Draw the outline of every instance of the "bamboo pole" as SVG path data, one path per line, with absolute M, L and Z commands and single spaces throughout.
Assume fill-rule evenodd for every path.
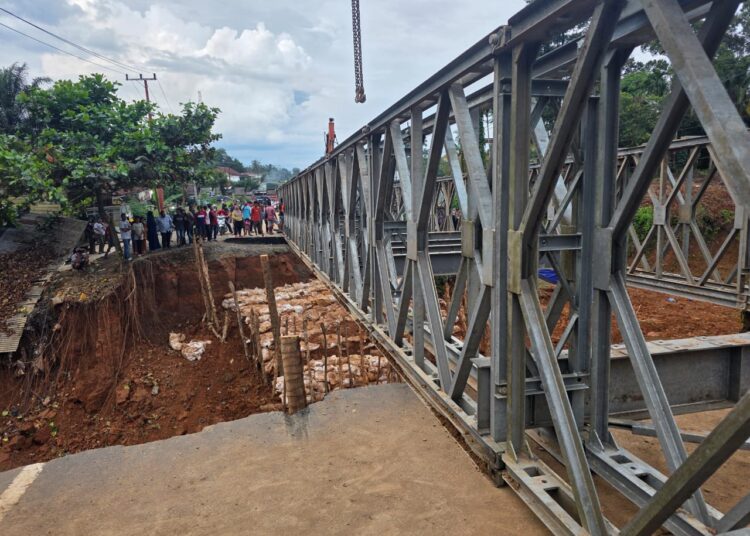
M 198 244 L 198 249 L 200 260 L 200 264 L 203 272 L 210 309 L 208 311 L 212 323 L 215 328 L 218 326 L 218 320 L 212 289 L 207 262 L 206 261 L 202 245 Z
M 203 321 L 210 321 L 208 314 L 210 308 L 204 281 L 203 274 L 202 265 L 200 261 L 199 246 L 196 238 L 193 243 L 194 254 L 198 278 L 201 289 L 201 294 L 203 299 L 205 311 Z
M 238 325 L 239 333 L 242 340 L 243 350 L 246 358 L 249 362 L 251 359 L 250 354 L 244 332 L 244 328 L 242 318 L 238 301 L 236 289 L 232 281 L 229 281 L 229 287 L 232 294 Z M 256 359 L 256 366 L 258 362 Z
M 225 310 L 224 313 L 224 318 L 222 331 L 221 342 L 223 343 L 226 341 L 228 332 L 229 319 L 229 315 L 227 310 Z
M 268 255 L 260 255 L 261 262 L 264 281 L 266 289 L 266 293 L 274 341 L 274 347 L 276 358 L 276 376 L 284 375 L 283 361 L 280 350 L 280 342 L 281 338 L 280 331 L 280 325 L 277 308 L 269 260 Z

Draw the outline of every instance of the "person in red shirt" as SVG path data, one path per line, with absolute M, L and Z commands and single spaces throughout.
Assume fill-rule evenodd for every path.
M 264 210 L 265 214 L 266 227 L 268 234 L 272 234 L 273 232 L 274 223 L 276 222 L 276 214 L 275 210 L 269 201 Z
M 217 211 L 215 206 L 210 206 L 208 214 L 209 219 L 208 238 L 209 241 L 217 239 L 218 233 L 218 218 Z
M 199 206 L 199 209 L 195 217 L 196 232 L 196 236 L 200 236 L 202 239 L 206 239 L 208 235 L 208 230 L 207 213 L 204 206 Z
M 259 204 L 256 200 L 252 206 L 251 213 L 251 219 L 252 225 L 258 235 L 263 235 L 262 222 L 262 212 Z

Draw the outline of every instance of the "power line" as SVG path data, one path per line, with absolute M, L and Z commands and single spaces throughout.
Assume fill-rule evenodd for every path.
M 0 26 L 4 27 L 12 31 L 60 52 L 76 58 L 82 61 L 89 63 L 98 67 L 124 76 L 126 73 L 100 64 L 88 59 L 82 57 L 70 52 L 57 47 L 51 44 L 36 38 L 18 30 L 1 22 L 0 21 Z
M 0 6 L 1 11 L 49 35 L 84 52 L 113 65 L 127 70 L 140 71 L 140 69 L 128 64 L 115 60 L 63 37 L 40 26 Z M 53 49 L 109 71 L 121 74 L 125 74 L 127 81 L 127 74 L 118 69 L 114 69 L 64 50 L 46 42 L 24 33 L 0 22 L 0 25 Z M 172 106 L 160 81 L 157 81 L 161 92 L 170 111 L 174 113 Z M 146 87 L 146 100 L 149 101 L 148 91 Z
M 91 55 L 115 65 L 126 70 L 139 71 L 140 69 L 110 58 L 85 47 L 52 32 L 34 23 L 29 21 L 18 15 L 4 8 L 0 7 L 0 11 L 4 12 L 29 25 L 78 49 Z
M 169 100 L 163 87 L 160 81 L 161 80 L 157 80 L 157 83 L 167 104 L 169 108 L 171 113 L 174 114 L 174 111 Z

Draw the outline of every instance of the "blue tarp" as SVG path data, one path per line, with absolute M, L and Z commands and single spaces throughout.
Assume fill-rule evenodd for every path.
M 559 279 L 557 273 L 552 269 L 543 268 L 538 270 L 538 274 L 539 278 L 547 282 L 552 284 L 556 284 Z

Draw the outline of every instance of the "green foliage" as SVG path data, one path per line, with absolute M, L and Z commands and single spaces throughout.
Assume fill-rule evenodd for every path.
M 51 80 L 47 78 L 38 77 L 29 81 L 28 72 L 28 65 L 15 63 L 10 66 L 0 70 L 0 133 L 13 133 L 17 130 L 28 115 L 26 108 L 19 99 L 20 94 L 33 88 L 37 88 Z
M 703 205 L 699 205 L 696 211 L 695 217 L 698 227 L 707 243 L 711 243 L 716 237 L 722 229 L 722 216 L 717 217 L 706 209 Z
M 211 132 L 219 110 L 200 103 L 184 103 L 180 115 L 158 113 L 154 105 L 142 101 L 127 103 L 117 96 L 118 84 L 96 75 L 82 76 L 76 81 L 60 80 L 50 88 L 30 87 L 16 98 L 27 114 L 13 136 L 7 136 L 0 145 L 0 209 L 5 214 L 13 211 L 7 207 L 7 196 L 23 196 L 27 203 L 42 198 L 60 202 L 70 212 L 76 211 L 85 203 L 97 202 L 101 208 L 105 196 L 125 188 L 162 186 L 180 188 L 188 181 L 202 182 L 213 179 L 215 150 L 211 144 L 221 137 Z
M 243 172 L 247 170 L 243 163 L 239 160 L 229 155 L 224 148 L 217 148 L 215 154 L 213 161 L 213 165 L 217 167 L 228 167 L 235 170 L 239 172 Z
M 155 204 L 151 203 L 145 203 L 140 201 L 128 202 L 133 216 L 140 216 L 145 218 L 148 211 L 152 211 L 155 210 Z
M 653 225 L 653 207 L 649 206 L 642 206 L 637 210 L 633 221 L 633 225 L 639 240 L 643 241 Z
M 719 214 L 721 220 L 722 226 L 727 226 L 734 223 L 735 214 L 734 211 L 725 208 L 721 209 Z
M 663 100 L 669 91 L 670 68 L 665 60 L 656 60 L 643 63 L 631 60 L 626 64 L 623 74 L 621 85 L 620 120 L 620 147 L 631 147 L 643 144 L 647 141 L 655 125 L 661 110 Z

